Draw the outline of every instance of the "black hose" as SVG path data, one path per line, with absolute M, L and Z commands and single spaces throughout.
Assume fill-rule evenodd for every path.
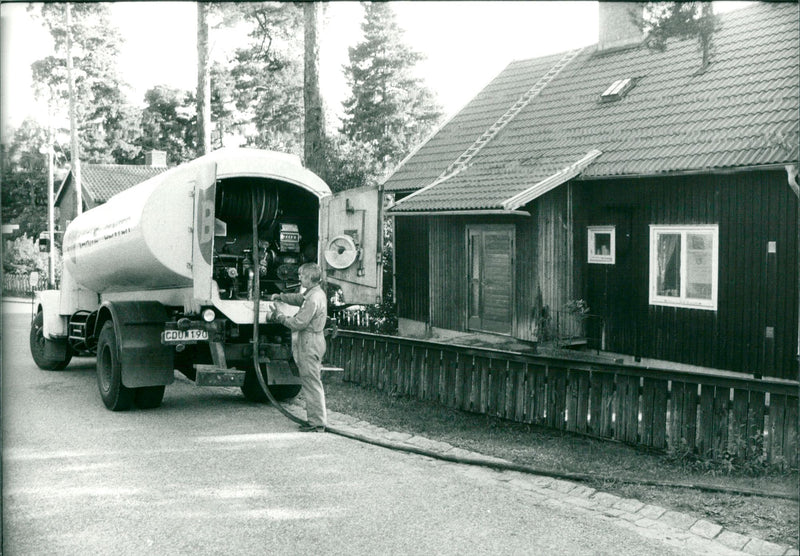
M 253 285 L 253 366 L 259 384 L 269 400 L 282 414 L 291 420 L 301 425 L 307 425 L 307 422 L 295 416 L 281 405 L 273 396 L 270 391 L 262 374 L 259 359 L 259 345 L 260 341 L 259 328 L 260 296 L 260 277 L 258 256 L 259 252 L 258 241 L 258 230 L 259 222 L 264 213 L 260 214 L 256 200 L 256 188 L 252 188 L 252 194 L 251 213 L 252 215 L 253 249 L 252 253 L 254 278 Z

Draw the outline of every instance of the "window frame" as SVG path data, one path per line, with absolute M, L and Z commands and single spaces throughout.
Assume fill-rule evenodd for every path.
M 649 268 L 648 272 L 649 284 L 649 305 L 697 309 L 716 311 L 718 307 L 719 259 L 719 224 L 699 225 L 651 225 L 649 235 Z M 693 233 L 711 233 L 713 244 L 711 252 L 711 299 L 691 298 L 686 296 L 687 280 L 687 259 L 688 255 L 687 242 L 687 236 Z M 659 234 L 680 235 L 680 295 L 677 297 L 657 295 L 658 275 L 658 256 L 657 251 Z
M 604 264 L 615 265 L 615 255 L 616 250 L 615 237 L 615 225 L 595 225 L 587 227 L 587 262 L 590 264 Z M 598 255 L 595 251 L 595 247 L 596 243 L 595 238 L 598 233 L 609 233 L 611 241 L 610 244 L 610 255 Z

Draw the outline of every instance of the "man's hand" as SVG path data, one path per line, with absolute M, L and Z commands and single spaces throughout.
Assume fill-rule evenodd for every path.
M 274 294 L 271 294 L 269 299 L 272 301 L 274 301 L 279 300 L 280 296 L 280 294 L 276 293 L 272 293 Z
M 273 306 L 272 312 L 267 314 L 267 317 L 266 317 L 268 321 L 277 321 L 280 314 L 280 312 L 274 307 Z

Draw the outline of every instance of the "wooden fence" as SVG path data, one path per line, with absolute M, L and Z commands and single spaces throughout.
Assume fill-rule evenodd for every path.
M 797 382 L 766 380 L 587 362 L 477 348 L 470 348 L 404 338 L 341 330 L 329 347 L 329 362 L 343 368 L 345 380 L 442 404 L 451 407 L 525 423 L 535 423 L 558 429 L 663 450 L 685 450 L 713 459 L 738 458 L 742 461 L 762 458 L 773 464 L 794 468 L 798 466 L 798 386 Z
M 39 273 L 38 284 L 32 288 L 30 281 L 30 274 L 23 274 L 3 273 L 2 290 L 4 294 L 24 295 L 31 296 L 34 290 L 39 291 L 49 289 L 47 273 Z

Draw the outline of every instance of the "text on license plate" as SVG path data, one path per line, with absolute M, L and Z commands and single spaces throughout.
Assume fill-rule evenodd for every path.
M 208 340 L 208 331 L 200 329 L 190 329 L 188 330 L 166 330 L 162 332 L 162 342 L 169 343 L 177 343 L 193 341 L 201 341 Z

